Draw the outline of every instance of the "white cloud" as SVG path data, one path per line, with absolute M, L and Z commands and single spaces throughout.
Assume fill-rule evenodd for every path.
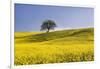
M 55 28 L 54 30 L 50 30 L 50 32 L 55 31 L 66 30 L 71 29 L 73 28 Z
M 64 30 L 71 29 L 73 28 L 55 28 L 55 31 L 60 30 Z

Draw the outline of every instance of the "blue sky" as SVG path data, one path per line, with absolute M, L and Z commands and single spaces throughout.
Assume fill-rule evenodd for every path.
M 57 30 L 64 29 L 80 28 L 89 27 L 93 27 L 94 23 L 94 10 L 93 8 L 77 7 L 62 6 L 64 7 L 56 6 L 39 5 L 23 4 L 15 4 L 15 32 L 25 32 L 36 31 L 40 31 L 40 28 L 42 27 L 40 27 L 43 21 L 48 19 L 52 20 L 56 22 L 57 26 L 55 29 Z

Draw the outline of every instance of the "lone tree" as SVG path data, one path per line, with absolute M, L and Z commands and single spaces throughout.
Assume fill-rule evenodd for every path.
M 45 20 L 41 26 L 41 31 L 44 30 L 46 30 L 47 34 L 50 30 L 52 30 L 56 27 L 56 23 L 54 21 L 50 20 Z

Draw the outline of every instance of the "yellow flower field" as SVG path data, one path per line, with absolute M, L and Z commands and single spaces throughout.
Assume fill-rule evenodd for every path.
M 15 57 L 14 55 L 15 62 L 14 60 L 15 65 L 22 65 L 39 64 L 55 63 L 59 63 L 74 62 L 89 61 L 93 61 L 94 59 L 94 29 L 92 28 L 87 28 L 85 29 L 80 29 L 70 30 L 66 30 L 51 32 L 47 33 L 43 32 L 15 32 Z

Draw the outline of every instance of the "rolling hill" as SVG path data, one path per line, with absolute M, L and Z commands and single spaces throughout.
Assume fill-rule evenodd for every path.
M 25 40 L 20 42 L 25 42 L 23 41 L 27 42 L 41 42 L 53 40 L 64 38 L 66 39 L 67 36 L 68 38 L 71 37 L 75 37 L 80 38 L 81 37 L 87 39 L 86 37 L 89 37 L 87 38 L 95 36 L 94 35 L 94 29 L 92 28 L 87 28 L 85 29 L 77 29 L 73 30 L 75 29 L 71 30 L 65 30 L 52 32 L 46 33 L 41 33 L 37 32 L 37 33 L 32 32 L 24 32 L 24 34 L 22 35 L 23 32 L 19 32 L 15 33 L 15 37 L 16 41 L 17 39 L 21 40 L 19 39 L 23 39 Z M 29 34 L 27 35 L 26 33 L 27 33 Z M 21 34 L 22 36 L 20 36 Z M 19 34 L 19 35 L 18 36 L 18 34 Z
M 94 28 L 83 28 L 81 29 L 75 29 L 67 30 L 55 31 L 47 33 L 43 32 L 15 32 L 15 65 L 22 65 L 33 64 L 37 64 L 54 63 L 71 62 L 88 61 L 93 61 L 94 59 Z

